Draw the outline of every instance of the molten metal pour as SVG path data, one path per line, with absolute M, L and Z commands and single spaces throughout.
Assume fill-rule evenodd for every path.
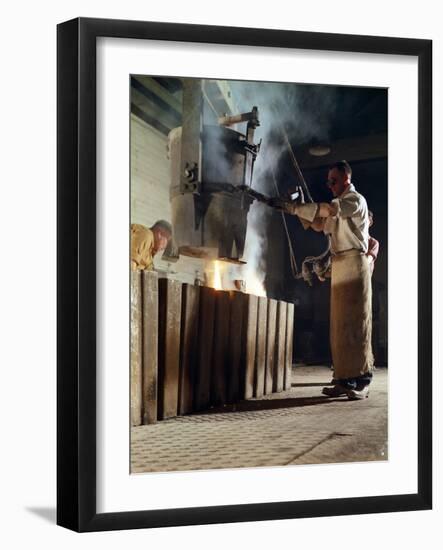
M 249 294 L 266 297 L 266 292 L 263 283 L 255 272 L 248 270 L 247 263 L 235 264 L 220 260 L 215 260 L 208 263 L 208 267 L 205 271 L 206 275 L 207 285 L 217 290 L 235 290 Z

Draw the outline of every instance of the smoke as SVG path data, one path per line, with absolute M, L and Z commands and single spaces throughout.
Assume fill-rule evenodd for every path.
M 289 173 L 289 181 L 278 182 L 279 166 L 288 154 L 288 148 L 284 137 L 286 133 L 292 146 L 296 150 L 299 145 L 308 143 L 312 140 L 326 141 L 330 138 L 331 121 L 336 109 L 336 91 L 333 87 L 285 83 L 238 81 L 228 81 L 236 111 L 232 115 L 251 111 L 254 105 L 258 107 L 260 126 L 255 129 L 254 143 L 261 142 L 261 148 L 255 162 L 252 183 L 254 189 L 268 196 L 276 196 L 284 193 L 288 187 L 299 183 L 294 173 L 293 179 Z M 253 287 L 254 294 L 263 294 L 266 271 L 266 256 L 268 243 L 268 227 L 273 211 L 264 204 L 254 201 L 248 213 L 246 241 L 242 259 L 248 263 L 243 267 L 241 276 L 246 282 L 246 286 Z M 217 162 L 211 175 L 212 181 L 224 181 L 232 179 L 232 167 L 226 145 L 221 138 L 221 132 L 207 132 L 208 150 L 217 151 Z M 206 105 L 205 124 L 216 124 L 217 115 L 213 105 Z M 244 134 L 246 127 L 246 123 L 240 123 L 232 128 Z
M 253 106 L 258 106 L 260 125 L 256 130 L 254 138 L 256 143 L 261 140 L 261 148 L 255 163 L 253 177 L 253 188 L 269 196 L 278 196 L 292 183 L 299 183 L 294 173 L 293 181 L 278 183 L 279 164 L 288 151 L 284 136 L 285 131 L 293 148 L 314 141 L 329 141 L 331 126 L 336 109 L 337 92 L 333 87 L 283 83 L 231 81 L 230 85 L 233 98 L 238 108 L 238 112 L 249 112 Z M 245 249 L 243 258 L 247 263 L 244 270 L 244 276 L 247 285 L 249 280 L 259 280 L 264 289 L 266 270 L 266 252 L 269 245 L 267 237 L 267 228 L 272 211 L 269 207 L 255 201 L 249 210 Z
M 332 86 L 282 83 L 239 81 L 230 81 L 232 95 L 237 105 L 239 112 L 248 112 L 254 105 L 258 106 L 259 112 L 260 126 L 256 131 L 256 138 L 262 141 L 263 148 L 281 146 L 281 153 L 285 151 L 282 128 L 287 132 L 292 145 L 296 148 L 311 141 L 325 141 L 329 140 L 332 127 L 332 121 L 336 113 L 337 103 L 337 88 Z M 256 164 L 258 169 L 262 161 L 259 156 Z M 275 163 L 279 160 L 277 156 Z
M 314 140 L 328 140 L 330 128 L 329 122 L 335 109 L 335 94 L 332 88 L 327 89 L 323 86 L 308 86 L 286 83 L 231 81 L 230 86 L 233 98 L 237 106 L 238 112 L 249 112 L 253 106 L 258 106 L 260 126 L 256 129 L 254 139 L 256 143 L 261 141 L 261 148 L 255 162 L 252 187 L 256 190 L 269 196 L 279 196 L 287 186 L 287 182 L 279 187 L 278 181 L 279 165 L 288 150 L 284 135 L 285 131 L 293 147 Z M 253 287 L 254 294 L 264 287 L 266 272 L 266 254 L 268 245 L 267 230 L 272 210 L 265 205 L 255 201 L 249 209 L 245 248 L 243 258 L 247 263 L 243 270 L 243 277 L 246 281 L 246 286 Z M 294 183 L 299 183 L 294 175 Z
M 265 286 L 264 282 L 266 274 L 266 254 L 268 245 L 267 228 L 272 210 L 266 205 L 254 200 L 248 213 L 245 247 L 243 258 L 247 263 L 244 269 L 244 278 L 248 291 L 254 289 L 254 294 L 263 295 Z M 283 145 L 271 141 L 267 146 L 263 146 L 258 156 L 254 167 L 253 178 L 253 188 L 269 196 L 275 196 L 280 195 L 277 182 L 274 178 L 279 160 L 285 149 Z
M 268 242 L 266 238 L 263 221 L 267 215 L 266 206 L 260 203 L 254 203 L 249 211 L 246 238 L 243 259 L 247 263 L 243 268 L 242 278 L 246 283 L 246 289 L 248 293 L 252 293 L 256 295 L 266 295 L 264 281 L 266 273 L 266 264 L 265 259 Z

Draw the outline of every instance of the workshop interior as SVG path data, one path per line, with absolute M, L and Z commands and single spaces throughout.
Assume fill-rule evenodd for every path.
M 381 244 L 372 279 L 373 312 L 372 347 L 376 366 L 387 366 L 388 184 L 388 93 L 386 89 L 315 84 L 217 80 L 177 77 L 130 75 L 130 176 L 131 223 L 150 227 L 159 219 L 172 224 L 173 236 L 166 250 L 154 257 L 154 271 L 131 272 L 131 424 L 137 426 L 287 390 L 291 384 L 291 370 L 300 366 L 332 365 L 329 336 L 330 280 L 324 276 L 328 266 L 329 243 L 326 235 L 305 229 L 298 218 L 273 208 L 275 198 L 303 202 L 328 202 L 333 198 L 326 183 L 328 167 L 345 158 L 353 168 L 352 181 L 366 199 L 374 220 L 371 233 Z

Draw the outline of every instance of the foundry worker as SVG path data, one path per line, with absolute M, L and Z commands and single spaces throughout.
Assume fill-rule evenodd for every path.
M 154 266 L 153 259 L 156 253 L 160 252 L 165 250 L 172 238 L 172 227 L 170 223 L 164 220 L 159 220 L 150 228 L 140 224 L 131 224 L 131 268 L 133 271 L 138 270 L 153 270 Z
M 330 343 L 335 376 L 335 385 L 331 387 L 324 387 L 322 393 L 330 397 L 348 396 L 349 399 L 362 399 L 368 396 L 373 367 L 373 359 L 371 343 L 372 325 L 372 310 L 371 269 L 368 257 L 369 221 L 367 204 L 365 199 L 355 188 L 351 181 L 352 169 L 346 161 L 340 161 L 329 167 L 327 184 L 335 198 L 329 203 L 314 203 L 298 204 L 280 201 L 273 204 L 286 212 L 298 216 L 304 227 L 310 227 L 316 231 L 321 231 L 331 236 L 331 264 Z
M 370 265 L 371 276 L 373 273 L 376 259 L 377 259 L 379 251 L 379 241 L 377 240 L 369 234 L 368 237 L 368 249 L 366 254 Z M 322 282 L 331 277 L 331 268 L 329 268 L 325 274 L 321 276 L 322 275 L 317 274 L 318 279 Z M 372 211 L 368 209 L 369 224 L 369 228 L 371 228 L 373 224 L 374 216 Z M 306 229 L 311 224 L 305 223 Z
M 379 251 L 379 242 L 373 237 L 369 234 L 368 239 L 368 249 L 366 253 L 368 260 L 372 277 L 374 269 L 376 259 L 377 259 Z M 373 212 L 370 210 L 368 210 L 369 224 L 369 228 L 371 228 L 373 224 L 374 218 Z M 327 277 L 331 277 L 331 270 L 330 268 L 325 276 Z M 333 378 L 332 383 L 334 384 L 337 382 L 335 378 Z M 321 281 L 325 281 L 327 279 L 318 277 Z M 333 366 L 331 368 L 333 371 Z

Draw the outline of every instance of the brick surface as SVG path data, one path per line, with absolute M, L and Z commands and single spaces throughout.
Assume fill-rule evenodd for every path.
M 388 459 L 387 434 L 387 369 L 376 369 L 371 387 L 370 397 L 362 401 L 350 401 L 345 397 L 332 399 L 322 396 L 321 387 L 331 381 L 331 370 L 324 367 L 297 367 L 292 369 L 292 383 L 291 388 L 278 394 L 272 394 L 209 410 L 201 413 L 172 418 L 152 425 L 133 427 L 131 439 L 131 472 L 136 473 L 162 471 L 186 471 L 200 469 L 231 468 L 378 460 Z

